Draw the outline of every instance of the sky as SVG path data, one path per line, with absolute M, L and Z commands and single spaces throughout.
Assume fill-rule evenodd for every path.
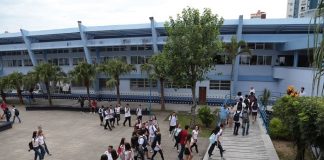
M 214 14 L 217 14 L 226 19 L 237 19 L 241 14 L 246 19 L 250 18 L 250 14 L 260 10 L 267 13 L 267 18 L 285 18 L 286 16 L 287 0 L 0 0 L 0 33 L 9 32 L 19 32 L 20 27 L 21 28 L 32 31 L 65 28 L 72 28 L 77 27 L 77 21 L 80 19 L 85 26 L 96 26 L 111 25 L 126 24 L 149 23 L 149 17 L 153 16 L 157 22 L 164 22 L 168 20 L 170 16 L 175 16 L 182 11 L 182 9 L 188 6 L 202 10 L 204 8 L 211 8 Z

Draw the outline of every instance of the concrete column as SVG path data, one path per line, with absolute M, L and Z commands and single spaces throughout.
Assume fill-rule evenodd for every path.
M 33 52 L 31 48 L 31 42 L 29 38 L 27 37 L 28 35 L 28 31 L 21 29 L 20 29 L 22 37 L 28 52 L 30 58 L 32 62 L 33 66 L 37 66 L 37 61 Z
M 297 67 L 298 65 L 298 52 L 296 50 L 294 53 L 294 60 L 293 67 Z
M 231 85 L 232 89 L 232 95 L 237 93 L 237 87 L 239 71 L 239 63 L 240 57 L 238 54 L 235 59 L 235 63 L 233 73 L 233 78 L 232 80 L 233 84 Z M 237 34 L 236 32 L 237 41 L 243 40 L 242 39 L 242 33 L 243 19 L 243 15 L 240 15 L 238 21 Z
M 78 21 L 78 25 L 81 38 L 84 51 L 84 52 L 86 59 L 86 60 L 88 64 L 92 64 L 91 55 L 90 56 L 90 51 L 87 45 L 87 37 L 84 31 L 85 30 L 85 26 L 83 26 L 81 21 Z
M 151 23 L 152 37 L 152 45 L 154 54 L 158 53 L 159 51 L 158 52 L 157 39 L 157 32 L 155 26 L 155 22 L 154 17 L 149 17 Z

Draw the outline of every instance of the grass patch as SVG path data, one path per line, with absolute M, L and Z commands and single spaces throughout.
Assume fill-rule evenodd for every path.
M 200 131 L 199 136 L 202 137 L 208 138 L 210 135 L 210 134 L 216 125 L 216 121 L 211 122 L 210 128 L 206 128 L 198 117 L 196 119 L 196 125 L 200 126 Z M 186 112 L 178 112 L 177 114 L 178 122 L 181 126 L 183 129 L 185 125 L 189 125 L 190 123 L 191 117 L 192 117 L 190 113 Z M 168 120 L 169 116 L 168 115 L 165 119 L 165 121 L 170 121 Z M 192 129 L 189 129 L 189 133 L 191 133 Z
M 295 160 L 296 154 L 296 146 L 292 143 L 294 142 L 289 141 L 279 140 L 272 140 L 274 146 L 278 155 L 280 160 Z M 306 148 L 305 155 L 305 160 L 313 160 L 312 153 L 307 149 Z

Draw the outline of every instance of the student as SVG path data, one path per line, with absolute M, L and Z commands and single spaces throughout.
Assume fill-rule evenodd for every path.
M 252 104 L 252 122 L 253 124 L 256 120 L 258 111 L 258 106 L 257 99 L 255 99 L 255 100 Z
M 109 117 L 110 119 L 109 114 L 109 109 L 105 109 L 104 111 L 105 115 L 105 122 L 106 122 L 104 126 L 104 129 L 107 129 L 107 125 L 110 131 L 112 130 L 110 126 Z
M 192 150 L 192 149 L 194 146 L 197 154 L 198 152 L 198 148 L 197 143 L 199 131 L 199 128 L 200 130 L 199 126 L 195 126 L 195 128 L 196 129 L 192 130 L 192 138 L 190 150 Z
M 243 102 L 244 103 L 246 107 L 244 107 L 249 109 L 250 107 L 250 101 L 248 97 L 250 96 L 247 95 L 246 94 L 244 99 Z M 244 109 L 244 108 L 243 107 L 243 109 Z
M 181 160 L 183 159 L 183 154 L 185 150 L 186 140 L 186 139 L 188 135 L 188 131 L 189 127 L 190 126 L 186 125 L 184 130 L 182 130 L 179 134 L 180 141 L 179 142 L 181 146 L 181 149 L 179 153 L 178 158 Z
M 194 157 L 193 156 L 192 152 L 190 148 L 191 147 L 191 143 L 192 135 L 190 134 L 188 134 L 185 141 L 185 149 L 184 153 L 186 156 L 186 160 L 190 160 Z
M 141 130 L 140 132 L 139 130 L 138 145 L 139 143 L 138 150 L 139 154 L 142 160 L 144 160 L 145 155 L 148 158 L 146 159 L 150 159 L 148 154 L 148 150 L 147 146 L 148 144 L 148 140 L 146 136 L 145 135 L 145 130 Z
M 41 126 L 38 126 L 38 132 L 41 132 L 44 138 L 44 147 L 46 152 L 49 156 L 53 155 L 51 154 L 50 153 L 47 146 L 45 139 L 45 136 Z
M 2 120 L 5 115 L 5 111 L 7 107 L 6 103 L 3 101 L 2 100 L 1 106 L 0 104 L 2 111 L 3 109 L 3 115 L 2 113 L 1 118 Z
M 19 121 L 20 124 L 21 122 L 21 120 L 19 116 L 19 110 L 15 108 L 15 105 L 11 106 L 13 107 L 12 111 L 14 112 L 13 123 L 15 122 L 15 118 L 17 117 Z
M 125 149 L 125 138 L 122 138 L 118 147 L 117 152 L 120 157 L 123 153 Z
M 128 120 L 129 124 L 129 127 L 131 127 L 131 116 L 129 104 L 126 104 L 125 111 L 125 119 L 123 123 L 124 127 L 125 125 L 125 124 Z
M 33 147 L 33 149 L 35 153 L 34 160 L 38 160 L 37 159 L 38 156 L 40 160 L 42 159 L 41 156 L 41 154 L 39 146 L 39 140 L 37 136 L 37 131 L 34 131 L 32 135 L 32 140 L 31 140 Z
M 180 140 L 180 138 L 179 133 L 180 133 L 182 129 L 181 130 L 181 125 L 179 124 L 178 123 L 174 131 L 174 137 L 175 141 L 174 148 L 176 148 L 179 153 L 179 148 L 178 148 Z
M 172 133 L 176 127 L 177 121 L 177 116 L 175 112 L 173 112 L 169 117 L 169 129 L 170 137 Z
M 157 117 L 153 114 L 151 117 L 152 122 L 155 127 L 158 128 L 159 127 L 157 119 Z
M 108 107 L 109 111 L 109 121 L 112 128 L 116 128 L 114 127 L 115 123 L 115 113 L 113 107 L 112 109 L 112 105 L 110 105 L 109 109 Z
M 151 119 L 149 122 L 148 131 L 149 129 L 149 142 L 152 144 L 154 140 L 156 135 L 157 129 L 153 123 Z M 151 150 L 152 148 L 151 152 L 153 152 L 154 147 L 153 149 L 151 144 Z
M 247 108 L 245 108 L 242 113 L 242 136 L 247 135 L 248 135 L 249 127 L 249 114 L 247 110 Z
M 255 100 L 256 102 L 256 98 L 254 93 L 252 91 L 249 96 L 250 103 L 249 108 L 250 106 L 249 110 L 249 114 L 253 113 L 252 112 L 252 104 Z
M 243 98 L 241 98 L 240 98 L 238 103 L 237 101 L 236 107 L 238 111 L 242 111 L 242 109 L 246 107 L 245 103 L 243 103 Z
M 8 109 L 10 108 L 5 108 L 4 112 L 6 119 L 7 122 L 10 122 L 10 119 L 12 115 L 10 110 Z
M 225 125 L 226 123 L 227 118 L 229 114 L 229 111 L 227 110 L 225 105 L 221 107 L 220 114 L 220 124 L 221 124 Z
M 109 160 L 107 155 L 106 154 L 102 154 L 100 160 Z
M 142 121 L 142 108 L 140 103 L 139 106 L 136 110 L 137 118 L 138 120 Z
M 129 143 L 125 143 L 125 149 L 123 153 L 122 160 L 134 160 L 133 155 L 130 144 Z
M 104 106 L 102 104 L 101 108 L 98 109 L 98 112 L 100 120 L 100 126 L 103 126 L 104 112 L 103 114 L 104 110 Z
M 80 96 L 79 95 L 78 102 L 80 103 L 80 107 L 83 108 L 84 106 L 84 99 Z
M 114 149 L 113 148 L 111 152 L 112 158 L 113 160 L 117 160 L 118 159 L 118 155 L 116 150 Z
M 91 110 L 90 111 L 94 114 L 95 114 L 97 106 L 97 101 L 96 100 L 92 100 L 91 105 Z
M 39 130 L 38 133 L 39 149 L 40 147 L 41 157 L 40 155 L 41 158 L 39 159 L 44 159 L 45 153 L 45 140 L 44 142 L 45 138 L 43 135 L 42 130 Z
M 119 125 L 120 117 L 120 107 L 121 109 L 120 104 L 117 104 L 114 110 L 115 114 L 115 118 L 117 119 L 117 125 Z
M 107 152 L 106 150 L 104 154 L 107 155 L 107 160 L 113 160 L 112 155 L 112 153 L 111 153 L 113 149 L 113 146 L 108 146 Z
M 234 114 L 233 118 L 234 122 L 234 128 L 233 135 L 238 135 L 238 131 L 240 126 L 240 117 L 241 111 L 237 110 Z
M 158 152 L 159 152 L 162 159 L 163 160 L 164 160 L 164 158 L 161 146 L 161 133 L 158 132 L 156 135 L 156 136 L 152 144 L 152 148 L 154 148 L 154 152 L 152 156 L 151 160 L 154 160 L 154 158 L 157 153 Z
M 221 134 L 222 130 L 221 132 L 221 127 L 217 126 L 216 126 L 215 130 L 214 130 L 209 138 L 211 144 L 209 149 L 208 150 L 208 154 L 210 158 L 211 156 L 216 145 L 217 145 L 220 151 L 221 159 L 223 159 L 223 152 L 225 152 L 225 151 L 222 147 L 221 143 L 220 142 L 220 137 L 222 133 Z
M 241 97 L 243 100 L 242 92 L 238 92 L 236 97 L 235 98 L 236 102 L 240 102 L 239 101 Z
M 229 126 L 227 127 L 232 128 L 233 124 L 233 117 L 235 112 L 234 107 L 235 106 L 230 106 L 229 109 L 230 107 L 229 112 L 229 118 L 228 122 Z

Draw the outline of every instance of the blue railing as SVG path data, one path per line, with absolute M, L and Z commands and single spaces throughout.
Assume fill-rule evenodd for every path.
M 269 132 L 269 125 L 271 118 L 268 112 L 264 106 L 259 104 L 259 106 L 262 106 L 260 107 L 259 108 L 260 118 L 261 118 L 263 122 L 263 126 L 264 126 L 268 134 Z

